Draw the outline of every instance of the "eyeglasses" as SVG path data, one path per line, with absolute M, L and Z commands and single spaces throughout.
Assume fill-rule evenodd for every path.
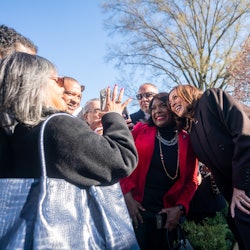
M 65 77 L 52 77 L 49 79 L 55 80 L 53 81 L 57 81 L 56 82 L 60 87 L 64 87 L 64 83 Z M 81 89 L 81 93 L 82 92 L 85 90 L 85 86 L 84 85 L 80 85 Z
M 64 77 L 51 77 L 50 79 L 54 80 L 60 87 L 64 87 Z
M 141 100 L 143 97 L 148 98 L 152 97 L 156 94 L 152 92 L 148 92 L 141 94 L 137 94 L 136 96 L 137 100 Z
M 96 109 L 90 110 L 89 109 L 88 113 L 95 113 L 96 114 L 100 112 L 101 110 L 97 108 Z

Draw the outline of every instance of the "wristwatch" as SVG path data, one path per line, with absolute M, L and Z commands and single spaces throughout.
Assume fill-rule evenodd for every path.
M 177 205 L 184 216 L 186 214 L 186 210 L 184 206 L 180 204 L 177 204 Z

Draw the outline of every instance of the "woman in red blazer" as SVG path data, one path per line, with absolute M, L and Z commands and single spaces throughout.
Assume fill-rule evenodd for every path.
M 181 217 L 188 213 L 189 204 L 194 194 L 198 184 L 197 175 L 197 160 L 193 153 L 188 134 L 183 131 L 177 131 L 176 126 L 171 111 L 167 108 L 168 93 L 160 93 L 155 95 L 150 104 L 150 117 L 147 124 L 139 122 L 132 131 L 138 153 L 139 159 L 138 165 L 131 175 L 120 180 L 121 186 L 130 215 L 132 219 L 138 242 L 142 250 L 147 249 L 167 249 L 163 227 L 166 228 L 173 233 Z M 161 229 L 157 229 L 156 216 L 163 209 L 168 218 L 163 223 Z

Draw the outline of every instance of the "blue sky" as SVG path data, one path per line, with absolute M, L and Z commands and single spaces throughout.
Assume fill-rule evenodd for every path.
M 105 17 L 99 5 L 100 1 L 94 0 L 7 0 L 1 2 L 1 8 L 0 23 L 11 27 L 32 40 L 38 47 L 38 54 L 52 61 L 58 68 L 59 75 L 66 75 L 74 77 L 86 87 L 83 95 L 82 106 L 89 98 L 99 97 L 99 90 L 107 86 L 113 86 L 118 76 L 118 71 L 110 64 L 105 63 L 104 56 L 105 58 L 107 44 L 111 41 L 103 27 Z

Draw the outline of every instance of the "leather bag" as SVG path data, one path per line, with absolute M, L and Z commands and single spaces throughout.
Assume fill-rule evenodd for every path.
M 30 249 L 81 250 L 96 249 L 100 250 L 107 249 L 129 249 L 133 250 L 139 249 L 121 189 L 119 183 L 108 186 L 94 186 L 84 189 L 78 187 L 62 179 L 49 178 L 46 174 L 46 168 L 44 150 L 43 136 L 45 127 L 48 120 L 57 115 L 65 115 L 63 114 L 54 114 L 47 119 L 42 125 L 40 133 L 40 148 L 42 175 L 40 179 L 15 179 L 8 178 L 0 180 L 0 250 L 6 249 L 10 250 L 17 249 Z

